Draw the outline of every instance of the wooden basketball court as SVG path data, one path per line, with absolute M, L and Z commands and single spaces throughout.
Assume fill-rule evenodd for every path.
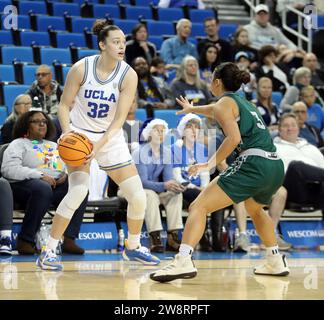
M 22 299 L 59 300 L 74 299 L 87 300 L 91 299 L 100 300 L 104 299 L 111 300 L 201 300 L 205 299 L 220 300 L 224 299 L 229 300 L 243 299 L 256 300 L 278 299 L 282 300 L 297 299 L 324 299 L 324 252 L 318 251 L 310 252 L 295 252 L 287 254 L 291 275 L 286 277 L 253 276 L 253 266 L 260 263 L 264 253 L 260 252 L 247 254 L 231 253 L 196 253 L 195 262 L 199 272 L 196 278 L 189 280 L 178 280 L 168 283 L 162 284 L 154 282 L 149 279 L 149 274 L 158 268 L 151 266 L 143 266 L 122 261 L 120 254 L 99 253 L 101 254 L 87 253 L 83 257 L 69 256 L 63 256 L 64 272 L 40 271 L 35 264 L 36 256 L 32 257 L 14 256 L 10 259 L 0 259 L 0 300 L 11 300 Z M 160 255 L 162 266 L 171 260 L 171 254 Z

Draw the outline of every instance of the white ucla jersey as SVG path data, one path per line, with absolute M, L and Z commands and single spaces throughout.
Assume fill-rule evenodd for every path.
M 100 56 L 98 55 L 88 57 L 84 58 L 85 68 L 84 77 L 79 90 L 75 98 L 75 102 L 73 108 L 70 113 L 71 124 L 77 128 L 92 132 L 96 132 L 101 133 L 106 131 L 115 117 L 121 86 L 126 74 L 130 67 L 125 61 L 118 61 L 114 69 L 107 79 L 100 79 L 96 73 L 96 67 Z

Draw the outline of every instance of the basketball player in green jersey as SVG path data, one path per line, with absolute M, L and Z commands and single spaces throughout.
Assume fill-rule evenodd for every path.
M 166 282 L 178 279 L 194 278 L 198 273 L 192 261 L 192 254 L 195 247 L 203 235 L 207 214 L 229 206 L 234 203 L 245 202 L 245 206 L 252 219 L 257 232 L 266 247 L 266 260 L 264 264 L 255 268 L 253 273 L 262 275 L 285 276 L 289 274 L 289 269 L 287 265 L 285 256 L 279 253 L 274 227 L 271 219 L 262 208 L 271 202 L 272 196 L 281 185 L 284 177 L 284 168 L 283 163 L 276 153 L 276 149 L 260 114 L 254 105 L 234 92 L 238 90 L 243 83 L 248 83 L 250 79 L 249 73 L 239 70 L 235 64 L 227 62 L 220 65 L 214 71 L 211 89 L 213 94 L 220 98 L 216 103 L 205 106 L 199 106 L 193 107 L 186 98 L 181 97 L 176 101 L 184 108 L 177 114 L 197 113 L 217 120 L 225 135 L 225 139 L 217 151 L 207 163 L 194 165 L 189 170 L 189 174 L 193 176 L 204 170 L 210 170 L 220 164 L 236 149 L 238 153 L 237 160 L 211 182 L 190 206 L 187 220 L 179 252 L 171 263 L 150 275 L 151 279 L 160 282 Z

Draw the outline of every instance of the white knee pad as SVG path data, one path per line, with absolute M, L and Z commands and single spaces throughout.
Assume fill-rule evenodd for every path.
M 127 214 L 128 218 L 136 220 L 140 220 L 144 219 L 145 212 L 146 208 L 146 195 L 141 182 L 140 177 L 136 175 L 122 182 L 119 186 L 122 194 L 126 199 L 128 203 Z
M 85 198 L 88 192 L 89 186 L 89 174 L 85 172 L 81 171 L 76 171 L 69 174 L 68 178 L 69 184 L 69 188 L 68 192 L 59 205 L 56 211 L 56 213 L 66 219 L 71 219 L 74 213 L 78 208 Z

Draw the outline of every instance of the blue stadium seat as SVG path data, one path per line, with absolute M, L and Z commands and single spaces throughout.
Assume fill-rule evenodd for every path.
M 56 16 L 64 16 L 62 15 L 67 14 L 70 16 L 79 16 L 80 14 L 80 9 L 78 4 L 76 3 L 53 3 L 53 15 Z
M 95 18 L 88 18 L 72 17 L 72 31 L 78 33 L 83 32 L 84 28 L 89 28 L 87 29 L 91 30 L 93 25 L 96 20 Z
M 28 90 L 30 86 L 26 85 L 5 85 L 3 88 L 4 98 L 4 102 L 7 107 L 8 111 L 8 114 L 10 114 L 12 110 L 12 106 L 15 99 L 19 94 L 23 94 L 24 93 Z
M 150 36 L 153 35 L 153 36 L 160 35 L 174 35 L 175 33 L 174 27 L 172 23 L 163 21 L 153 21 L 151 20 L 147 22 L 148 32 Z
M 136 110 L 135 115 L 135 119 L 137 120 L 144 121 L 148 118 L 147 117 L 146 109 L 140 108 Z
M 78 52 L 78 59 L 81 59 L 87 56 L 95 55 L 99 54 L 99 50 L 91 49 L 79 49 Z
M 104 18 L 106 14 L 109 14 L 111 18 L 115 19 L 119 19 L 120 17 L 120 11 L 118 6 L 114 5 L 97 5 L 93 6 L 93 13 L 95 18 Z
M 29 46 L 33 44 L 38 45 L 44 46 L 48 46 L 50 45 L 50 41 L 49 34 L 46 32 L 26 31 L 20 33 L 21 43 L 22 46 Z
M 47 10 L 45 1 L 41 2 L 42 1 L 19 1 L 19 14 L 28 14 L 31 10 L 33 13 L 42 14 L 47 14 Z
M 159 20 L 162 21 L 176 21 L 182 19 L 184 16 L 183 10 L 180 8 L 159 8 L 158 11 Z
M 214 12 L 213 10 L 207 9 L 191 9 L 189 12 L 190 19 L 192 23 L 199 23 L 203 24 L 204 20 L 207 18 L 211 17 L 215 17 Z
M 3 45 L 12 45 L 13 43 L 13 41 L 12 36 L 10 31 L 0 30 L 0 44 Z
M 176 128 L 180 117 L 175 114 L 178 110 L 168 109 L 156 109 L 158 110 L 154 110 L 154 117 L 157 118 L 164 120 L 168 123 L 170 129 L 171 128 Z
M 67 76 L 68 73 L 71 68 L 72 67 L 64 67 L 62 68 L 63 76 L 63 83 L 65 83 Z
M 86 1 L 82 0 L 76 0 L 72 1 L 75 2 L 79 4 L 80 6 Z M 99 3 L 99 0 L 87 0 L 87 2 L 92 3 Z
M 283 97 L 283 94 L 279 91 L 273 91 L 272 94 L 272 101 L 278 105 L 279 106 Z
M 15 60 L 25 62 L 33 63 L 34 61 L 33 56 L 33 52 L 31 47 L 2 47 L 2 60 L 3 64 L 10 64 Z
M 135 20 L 139 18 L 139 17 L 143 17 L 145 19 L 152 19 L 152 12 L 151 8 L 146 6 L 147 7 L 131 6 L 126 6 L 126 19 L 133 19 Z
M 133 29 L 139 22 L 138 20 L 125 20 L 115 19 L 114 21 L 115 25 L 116 25 L 121 28 L 125 35 L 130 34 L 132 34 L 131 33 Z
M 0 81 L 15 81 L 15 75 L 14 66 L 12 65 L 0 65 Z
M 137 7 L 138 6 L 146 6 L 152 2 L 153 1 L 147 0 L 137 0 L 135 2 Z
M 23 67 L 23 84 L 27 85 L 31 85 L 36 79 L 36 76 L 35 76 L 37 68 L 40 66 L 36 65 L 26 65 L 24 66 Z M 50 66 L 51 70 L 52 70 L 53 78 L 54 80 L 55 76 L 54 67 L 52 66 Z
M 324 26 L 324 15 L 319 15 L 318 14 L 317 19 L 318 28 L 323 28 Z
M 30 21 L 30 17 L 27 15 L 18 15 L 17 18 L 18 29 L 31 29 Z M 6 17 L 6 15 L 2 15 L 1 18 L 1 23 L 4 27 L 4 25 Z
M 69 49 L 55 48 L 41 48 L 41 63 L 44 64 L 52 65 L 54 61 L 56 61 L 65 64 L 71 64 L 71 56 L 70 51 Z
M 204 29 L 204 27 L 203 23 L 192 23 L 192 26 L 191 37 L 197 37 L 197 36 L 201 37 L 206 36 Z
M 219 35 L 221 39 L 225 39 L 229 38 L 230 35 L 234 35 L 235 31 L 236 33 L 237 25 L 235 24 L 220 24 L 219 33 Z
M 54 30 L 63 31 L 67 30 L 66 29 L 64 17 L 41 16 L 38 16 L 37 19 L 37 30 L 40 31 L 47 31 L 49 27 Z
M 127 5 L 131 3 L 130 2 L 129 0 L 105 0 L 105 3 L 114 5 L 118 5 L 120 3 Z
M 86 44 L 84 34 L 80 33 L 58 33 L 57 36 L 57 47 L 60 48 L 66 48 L 72 45 L 78 47 L 86 47 Z
M 8 5 L 12 5 L 12 1 L 8 0 L 1 0 L 0 3 L 0 13 L 1 13 L 3 12 L 5 7 Z
M 4 106 L 0 106 L 0 126 L 2 126 L 6 119 L 8 115 L 7 112 L 7 108 Z
M 153 43 L 156 47 L 157 50 L 160 50 L 161 46 L 163 42 L 163 40 L 162 36 L 149 36 L 148 41 Z

